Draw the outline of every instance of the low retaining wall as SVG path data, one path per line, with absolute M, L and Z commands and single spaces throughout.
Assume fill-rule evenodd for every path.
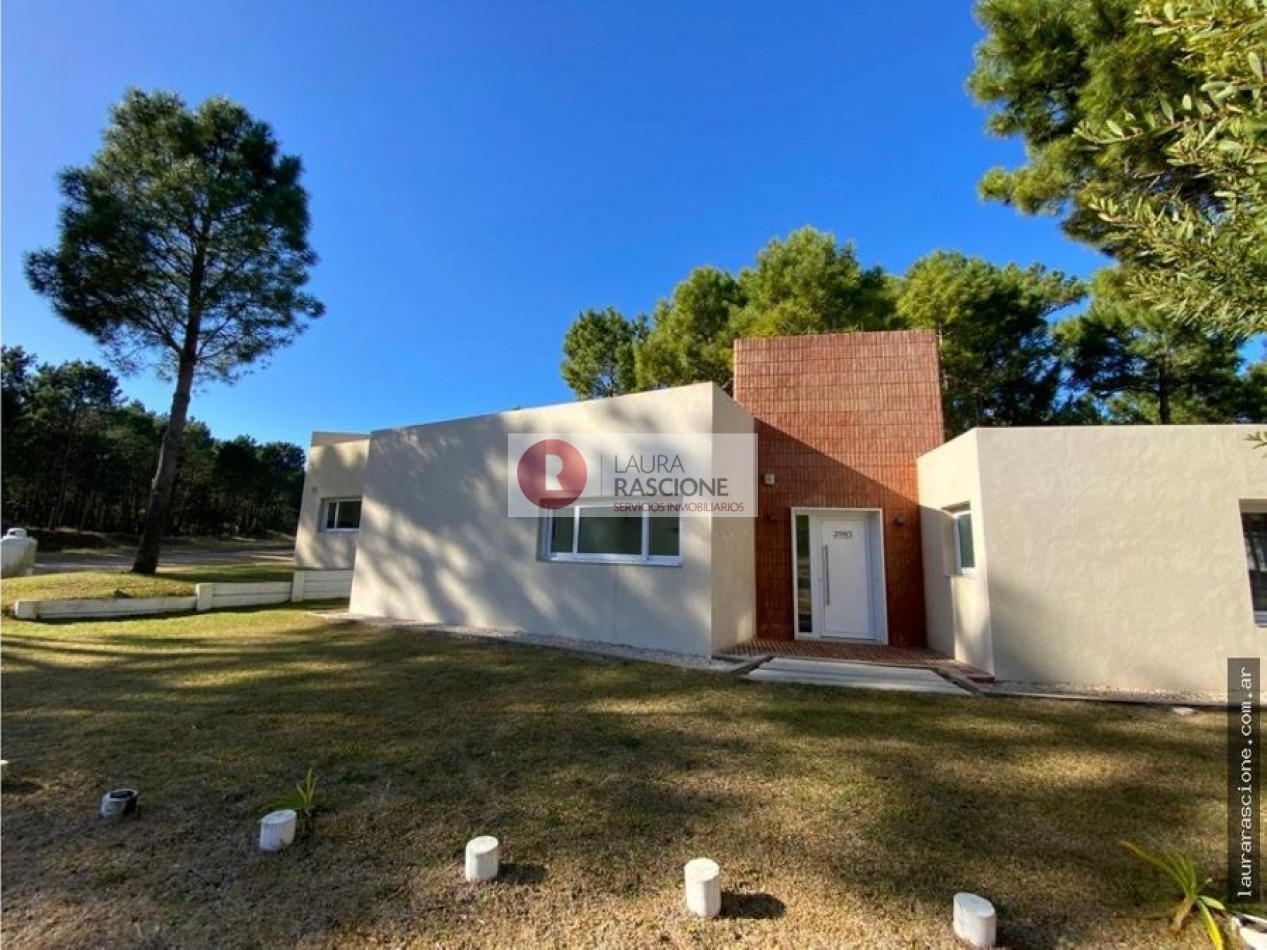
M 291 598 L 294 601 L 350 598 L 353 576 L 353 569 L 343 570 L 295 570 Z
M 291 601 L 292 581 L 277 582 L 231 583 L 206 583 L 196 585 L 197 603 L 198 611 L 214 610 L 250 606 L 259 606 L 285 603 Z
M 13 607 L 14 617 L 29 620 L 60 620 L 97 619 L 218 610 L 242 607 L 271 605 L 308 600 L 346 599 L 350 596 L 353 573 L 351 569 L 330 571 L 296 571 L 291 581 L 196 584 L 194 595 L 184 597 L 17 600 Z
M 29 620 L 68 620 L 138 616 L 187 612 L 195 611 L 197 604 L 197 596 L 183 597 L 19 600 L 14 603 L 14 617 Z

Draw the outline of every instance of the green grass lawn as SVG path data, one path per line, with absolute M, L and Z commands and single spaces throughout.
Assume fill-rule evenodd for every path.
M 7 613 L 17 599 L 104 598 L 125 596 L 134 598 L 188 596 L 194 594 L 194 584 L 210 582 L 258 582 L 291 580 L 294 568 L 286 564 L 245 563 L 204 567 L 170 568 L 151 576 L 136 575 L 123 570 L 79 571 L 5 579 L 0 587 L 0 602 Z
M 712 674 L 327 621 L 301 609 L 266 610 L 58 626 L 4 621 L 4 756 L 13 763 L 3 806 L 4 939 L 14 947 L 472 945 L 950 947 L 950 897 L 961 888 L 987 895 L 1000 910 L 1000 943 L 1016 947 L 1166 946 L 1160 880 L 1115 843 L 1120 838 L 1187 849 L 1209 870 L 1223 862 L 1224 716 L 1206 712 L 1185 720 L 1155 708 L 860 692 L 747 682 Z M 256 820 L 312 766 L 321 809 L 313 835 L 277 856 L 255 851 Z M 690 920 L 681 907 L 681 866 L 696 855 L 714 857 L 723 868 L 724 917 L 710 922 Z M 497 884 L 475 888 L 461 879 L 462 845 L 481 832 L 501 837 L 505 875 Z M 122 784 L 141 788 L 141 817 L 113 825 L 95 817 L 100 794 Z M 1200 934 L 1190 927 L 1178 945 L 1201 946 Z

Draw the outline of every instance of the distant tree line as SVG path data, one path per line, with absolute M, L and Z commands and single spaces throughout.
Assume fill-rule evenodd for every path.
M 3 472 L 0 493 L 5 525 L 137 534 L 142 528 L 166 418 L 122 397 L 118 379 L 110 370 L 90 362 L 41 363 L 21 347 L 3 347 L 0 382 Z M 293 531 L 303 486 L 305 455 L 301 446 L 286 442 L 259 443 L 245 434 L 224 442 L 213 437 L 206 424 L 191 419 L 180 450 L 168 528 L 171 535 L 229 535 L 258 536 L 272 530 Z
M 628 317 L 613 308 L 581 312 L 564 339 L 563 379 L 584 399 L 709 380 L 728 390 L 732 383 L 731 347 L 736 338 L 891 329 L 932 329 L 939 337 L 947 435 L 952 436 L 976 426 L 1102 423 L 1226 423 L 1267 419 L 1267 361 L 1246 359 L 1260 341 L 1240 333 L 1214 331 L 1163 317 L 1125 292 L 1119 269 L 1105 269 L 1088 284 L 1042 266 L 1000 265 L 954 252 L 938 251 L 917 261 L 902 276 L 860 265 L 853 246 L 839 244 L 833 235 L 805 227 L 764 247 L 751 265 L 735 274 L 709 266 L 696 268 L 647 314 Z M 1068 312 L 1089 299 L 1084 311 Z
M 1113 261 L 1086 283 L 1036 265 L 1003 264 L 937 250 L 898 275 L 860 265 L 853 248 L 809 227 L 773 241 L 736 274 L 705 266 L 695 269 L 647 314 L 628 317 L 611 308 L 584 311 L 564 338 L 563 378 L 581 398 L 709 380 L 727 388 L 731 381 L 731 343 L 741 337 L 926 327 L 939 335 L 947 435 L 978 426 L 1102 423 L 1218 423 L 1267 421 L 1267 364 L 1261 357 L 1267 327 L 1267 20 L 1261 0 L 980 0 L 975 13 L 987 36 L 977 47 L 968 89 L 989 111 L 989 132 L 1024 141 L 1024 164 L 986 171 L 979 192 L 1023 213 L 1058 217 L 1065 233 Z

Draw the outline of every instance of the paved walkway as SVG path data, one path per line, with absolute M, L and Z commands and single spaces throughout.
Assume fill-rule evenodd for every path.
M 965 663 L 949 658 L 930 649 L 835 641 L 825 641 L 754 639 L 740 644 L 727 651 L 727 655 L 754 656 L 771 655 L 777 657 L 834 660 L 856 663 L 877 664 L 888 667 L 904 667 L 934 670 L 980 683 L 993 682 L 993 676 Z
M 821 660 L 774 658 L 746 674 L 746 678 L 759 681 L 782 682 L 855 688 L 968 696 L 973 695 L 929 669 Z

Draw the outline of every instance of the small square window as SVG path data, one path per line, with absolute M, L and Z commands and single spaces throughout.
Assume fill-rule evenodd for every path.
M 362 498 L 323 499 L 323 530 L 328 531 L 351 531 L 358 530 L 361 518 Z
M 649 549 L 648 554 L 653 557 L 678 557 L 680 553 L 680 519 L 676 517 L 652 516 L 648 518 L 649 528 Z
M 574 549 L 575 518 L 569 515 L 561 517 L 550 517 L 546 523 L 550 531 L 548 549 L 549 554 L 571 554 Z
M 642 555 L 642 541 L 643 517 L 642 513 L 624 514 L 616 513 L 611 506 L 581 507 L 579 513 L 577 554 L 638 556 Z
M 1267 625 L 1267 512 L 1242 511 L 1241 517 L 1252 607 L 1256 621 L 1261 625 Z
M 963 509 L 952 513 L 953 537 L 953 544 L 956 574 L 969 574 L 975 570 L 975 552 L 973 534 L 972 514 L 970 509 Z

